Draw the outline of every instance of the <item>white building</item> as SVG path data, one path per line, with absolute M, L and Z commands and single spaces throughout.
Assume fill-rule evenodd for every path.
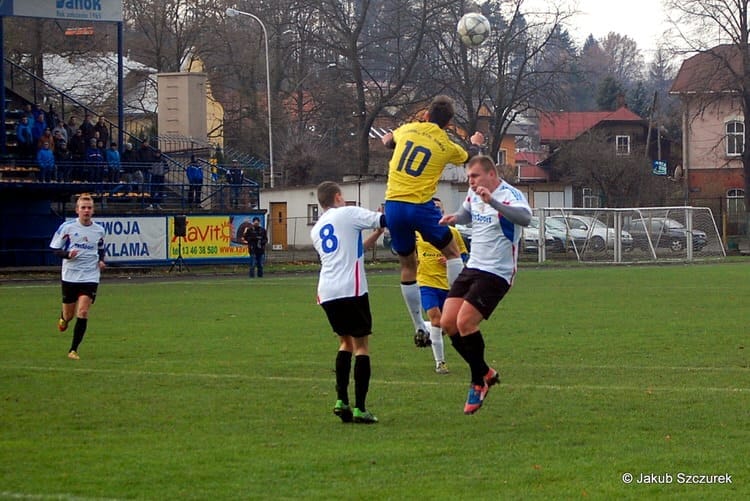
M 270 243 L 275 249 L 302 248 L 313 246 L 309 234 L 312 227 L 317 220 L 320 209 L 317 199 L 317 184 L 302 187 L 265 189 L 261 192 L 261 208 L 267 211 L 267 225 Z M 378 211 L 383 205 L 386 185 L 385 178 L 371 179 L 352 176 L 339 183 L 347 203 Z M 454 212 L 467 194 L 468 184 L 464 182 L 441 181 L 438 186 L 437 195 L 443 202 L 446 212 Z

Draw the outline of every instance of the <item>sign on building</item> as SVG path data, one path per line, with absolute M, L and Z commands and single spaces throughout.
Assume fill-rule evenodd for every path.
M 33 1 L 27 0 L 0 0 L 0 16 L 14 16 L 85 21 L 94 21 L 119 22 L 123 20 L 121 0 L 37 0 Z

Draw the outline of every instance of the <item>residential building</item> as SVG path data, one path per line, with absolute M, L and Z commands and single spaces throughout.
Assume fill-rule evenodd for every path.
M 728 226 L 727 235 L 738 234 L 744 221 L 745 180 L 741 156 L 744 151 L 746 134 L 742 103 L 741 84 L 746 78 L 741 70 L 743 59 L 736 45 L 719 45 L 708 51 L 697 54 L 684 61 L 671 87 L 670 94 L 677 95 L 682 103 L 683 123 L 683 174 L 685 182 L 686 204 L 707 206 L 711 207 L 716 217 L 724 216 Z
M 627 108 L 624 105 L 613 111 L 573 112 L 558 112 L 542 113 L 539 118 L 540 147 L 548 153 L 547 157 L 538 164 L 547 170 L 551 181 L 561 181 L 555 171 L 565 170 L 561 165 L 560 153 L 563 149 L 584 151 L 591 150 L 591 137 L 600 142 L 599 149 L 590 152 L 587 161 L 604 162 L 608 158 L 634 159 L 636 155 L 644 155 L 646 146 L 648 150 L 644 163 L 659 159 L 671 163 L 669 143 L 662 138 L 662 144 L 660 149 L 654 140 L 647 143 L 647 137 L 651 130 L 652 138 L 658 135 L 649 126 L 649 122 Z M 573 201 L 567 206 L 584 207 L 599 207 L 602 202 L 601 197 L 593 178 L 590 183 L 578 181 L 573 188 Z M 601 150 L 602 145 L 609 150 Z

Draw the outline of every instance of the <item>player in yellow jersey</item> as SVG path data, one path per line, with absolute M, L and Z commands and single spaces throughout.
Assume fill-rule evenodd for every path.
M 443 339 L 440 323 L 442 309 L 449 290 L 446 269 L 446 260 L 442 253 L 432 245 L 424 240 L 417 233 L 417 252 L 418 260 L 417 281 L 419 285 L 422 309 L 426 312 L 429 322 L 429 338 L 436 366 L 435 371 L 439 374 L 449 374 L 445 359 Z M 468 251 L 463 239 L 457 229 L 450 227 L 454 240 L 458 245 L 462 260 L 465 261 L 468 257 Z M 442 211 L 442 202 L 437 198 L 432 198 L 435 205 Z
M 438 182 L 446 165 L 450 163 L 458 165 L 467 162 L 469 158 L 481 152 L 481 146 L 484 142 L 484 135 L 478 131 L 471 136 L 469 151 L 449 138 L 445 130 L 454 115 L 454 103 L 451 97 L 441 95 L 434 98 L 425 116 L 425 121 L 406 124 L 382 137 L 383 144 L 394 150 L 389 166 L 385 198 L 385 214 L 392 241 L 392 249 L 398 254 L 401 268 L 401 290 L 416 332 L 414 340 L 417 347 L 428 346 L 420 309 L 420 294 L 416 279 L 417 270 L 416 245 L 416 230 L 445 256 L 448 281 L 451 285 L 463 267 L 458 246 L 448 228 L 437 224 L 441 217 L 440 211 L 431 200 L 436 192 Z

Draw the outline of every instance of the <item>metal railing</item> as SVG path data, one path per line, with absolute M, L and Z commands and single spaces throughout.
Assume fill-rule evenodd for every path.
M 164 209 L 190 209 L 190 186 L 185 173 L 186 165 L 173 160 L 168 162 L 169 168 L 164 183 L 157 185 L 153 182 L 151 174 L 153 162 L 123 162 L 116 172 L 104 163 L 73 160 L 58 162 L 48 172 L 41 168 L 34 159 L 15 159 L 11 162 L 0 163 L 0 190 L 29 191 L 42 190 L 46 193 L 80 192 L 90 192 L 104 200 L 120 202 L 117 206 L 104 206 L 104 210 L 115 209 L 127 202 L 134 208 L 146 209 L 150 205 L 158 204 Z M 227 175 L 230 169 L 199 160 L 199 164 L 204 172 L 200 198 L 192 204 L 192 208 L 210 210 L 225 210 L 258 209 L 260 202 L 260 188 L 257 182 L 243 178 L 234 182 Z

